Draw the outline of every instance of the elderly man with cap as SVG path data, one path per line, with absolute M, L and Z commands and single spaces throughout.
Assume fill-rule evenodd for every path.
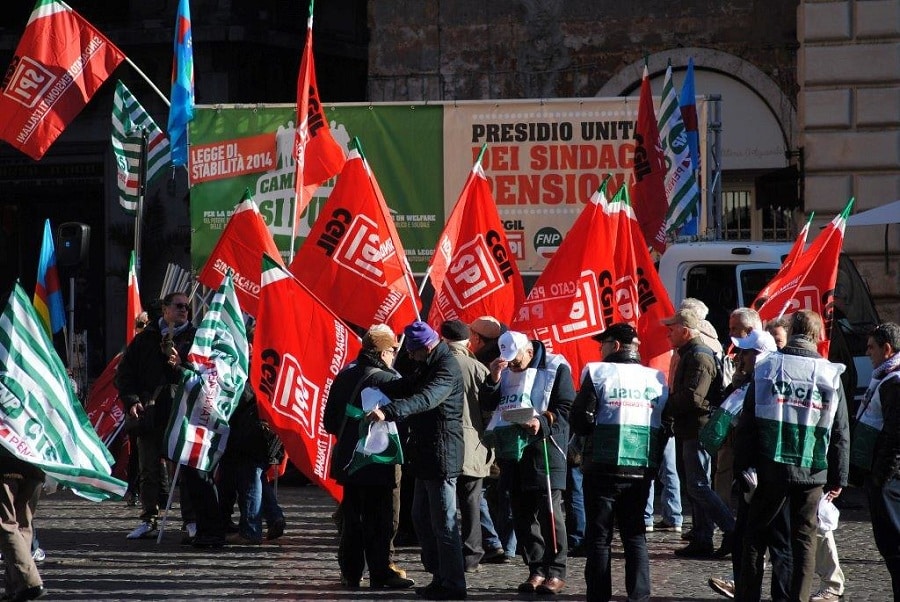
M 734 518 L 729 508 L 711 487 L 711 457 L 699 441 L 699 432 L 708 421 L 710 410 L 709 394 L 721 388 L 722 374 L 713 351 L 703 343 L 699 331 L 700 319 L 694 310 L 680 308 L 674 315 L 662 321 L 667 327 L 667 338 L 673 349 L 678 351 L 679 359 L 671 384 L 669 400 L 666 406 L 665 419 L 674 424 L 674 433 L 681 445 L 687 493 L 692 505 L 693 525 L 693 538 L 688 545 L 675 551 L 678 556 L 692 558 L 710 558 L 714 556 L 713 539 L 714 524 L 719 526 L 724 534 L 720 550 L 717 555 L 723 556 L 732 547 Z
M 516 535 L 529 571 L 529 578 L 517 587 L 520 593 L 558 594 L 565 587 L 567 539 L 561 503 L 562 493 L 566 486 L 566 448 L 568 440 L 568 413 L 575 395 L 570 367 L 562 355 L 548 353 L 541 341 L 531 340 L 523 333 L 508 330 L 499 337 L 500 356 L 490 364 L 490 374 L 480 395 L 482 409 L 495 411 L 485 435 L 492 434 L 500 468 L 500 490 L 514 493 L 511 499 Z
M 462 416 L 465 400 L 463 373 L 448 346 L 427 323 L 417 321 L 404 328 L 405 348 L 416 365 L 415 370 L 401 379 L 381 384 L 378 388 L 393 401 L 388 405 L 368 413 L 369 421 L 405 421 L 409 429 L 409 436 L 403 448 L 415 480 L 412 517 L 421 547 L 421 556 L 425 570 L 433 574 L 433 581 L 428 585 L 415 590 L 424 599 L 442 600 L 463 599 L 467 596 L 459 521 L 457 516 L 456 481 L 462 471 L 464 448 Z
M 643 519 L 643 510 L 650 483 L 656 473 L 666 436 L 663 432 L 661 417 L 669 394 L 665 375 L 660 371 L 641 365 L 638 350 L 639 341 L 635 329 L 628 323 L 615 323 L 593 338 L 600 343 L 602 361 L 587 364 L 583 371 L 580 390 L 574 401 L 570 416 L 573 432 L 586 437 L 582 464 L 587 517 L 586 540 L 587 557 L 585 571 L 587 599 L 593 602 L 610 600 L 612 593 L 611 564 L 611 540 L 617 522 L 625 552 L 625 581 L 628 600 L 649 600 L 651 585 L 649 563 Z
M 359 440 L 360 425 L 364 415 L 361 396 L 363 389 L 397 379 L 398 375 L 392 369 L 398 343 L 394 334 L 382 324 L 369 329 L 363 337 L 361 349 L 354 363 L 343 369 L 335 378 L 324 411 L 324 425 L 326 430 L 337 437 L 330 464 L 331 477 L 343 485 L 342 518 L 338 556 L 342 584 L 352 589 L 358 588 L 365 566 L 369 566 L 370 588 L 402 589 L 410 587 L 415 583 L 398 575 L 390 566 L 390 546 L 392 534 L 394 491 L 397 485 L 396 472 L 400 467 L 390 464 L 369 464 L 350 474 L 347 469 Z
M 486 552 L 483 547 L 480 516 L 483 478 L 490 474 L 491 450 L 481 441 L 485 426 L 478 400 L 479 389 L 488 376 L 488 369 L 478 361 L 468 347 L 470 328 L 461 320 L 448 320 L 443 323 L 440 332 L 460 366 L 465 384 L 465 402 L 462 415 L 464 441 L 465 445 L 462 472 L 457 481 L 457 497 L 461 520 L 464 563 L 466 572 L 476 572 Z M 498 554 L 504 554 L 502 548 Z

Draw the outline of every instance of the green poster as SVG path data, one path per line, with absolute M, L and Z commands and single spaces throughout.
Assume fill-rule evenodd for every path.
M 256 105 L 252 106 L 198 106 L 190 126 L 189 172 L 191 181 L 192 268 L 201 269 L 245 189 L 249 189 L 286 262 L 292 233 L 294 166 L 293 151 L 295 105 Z M 347 148 L 354 137 L 358 137 L 393 216 L 412 267 L 419 272 L 424 271 L 444 223 L 442 136 L 442 106 L 417 106 L 341 105 L 327 107 L 327 114 L 336 140 Z M 303 242 L 333 187 L 333 180 L 321 186 L 298 222 L 296 249 Z

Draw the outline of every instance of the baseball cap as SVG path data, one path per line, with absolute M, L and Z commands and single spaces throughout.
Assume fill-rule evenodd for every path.
M 672 325 L 679 324 L 687 328 L 694 330 L 699 330 L 700 320 L 696 312 L 690 309 L 678 309 L 673 316 L 661 320 L 661 323 L 665 325 Z
M 638 338 L 636 330 L 629 323 L 616 323 L 611 325 L 604 331 L 592 337 L 595 340 L 601 343 L 605 341 L 614 340 L 624 345 L 636 342 Z
M 775 352 L 777 348 L 774 338 L 770 333 L 764 330 L 754 329 L 746 336 L 742 338 L 734 337 L 730 337 L 735 347 L 746 350 L 754 350 L 760 353 L 766 353 Z
M 514 360 L 521 350 L 529 347 L 531 343 L 528 337 L 522 333 L 514 331 L 508 331 L 500 335 L 498 343 L 500 351 L 500 358 L 507 362 Z

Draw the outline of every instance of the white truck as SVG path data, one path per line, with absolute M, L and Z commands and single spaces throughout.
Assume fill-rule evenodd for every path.
M 669 247 L 659 261 L 658 272 L 676 308 L 683 298 L 692 297 L 702 300 L 710 309 L 708 319 L 715 327 L 726 348 L 730 343 L 728 336 L 728 318 L 732 309 L 742 306 L 750 306 L 759 292 L 777 272 L 793 243 L 784 242 L 715 241 L 705 242 L 677 243 Z M 873 367 L 865 353 L 868 332 L 880 321 L 866 285 L 849 257 L 841 254 L 837 282 L 834 294 L 836 300 L 832 339 L 832 360 L 839 361 L 842 346 L 853 358 L 853 365 L 847 368 L 856 372 L 856 391 L 847 391 L 848 401 L 853 397 L 860 398 L 869 382 Z M 802 307 L 822 312 L 818 296 L 811 295 L 799 302 Z

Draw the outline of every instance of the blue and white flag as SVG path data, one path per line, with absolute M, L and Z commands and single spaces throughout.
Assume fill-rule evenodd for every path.
M 668 209 L 666 217 L 666 233 L 673 233 L 695 212 L 700 200 L 700 193 L 694 171 L 689 143 L 678 100 L 674 88 L 671 64 L 666 71 L 658 122 L 661 142 L 666 162 L 665 190 L 668 201 Z

